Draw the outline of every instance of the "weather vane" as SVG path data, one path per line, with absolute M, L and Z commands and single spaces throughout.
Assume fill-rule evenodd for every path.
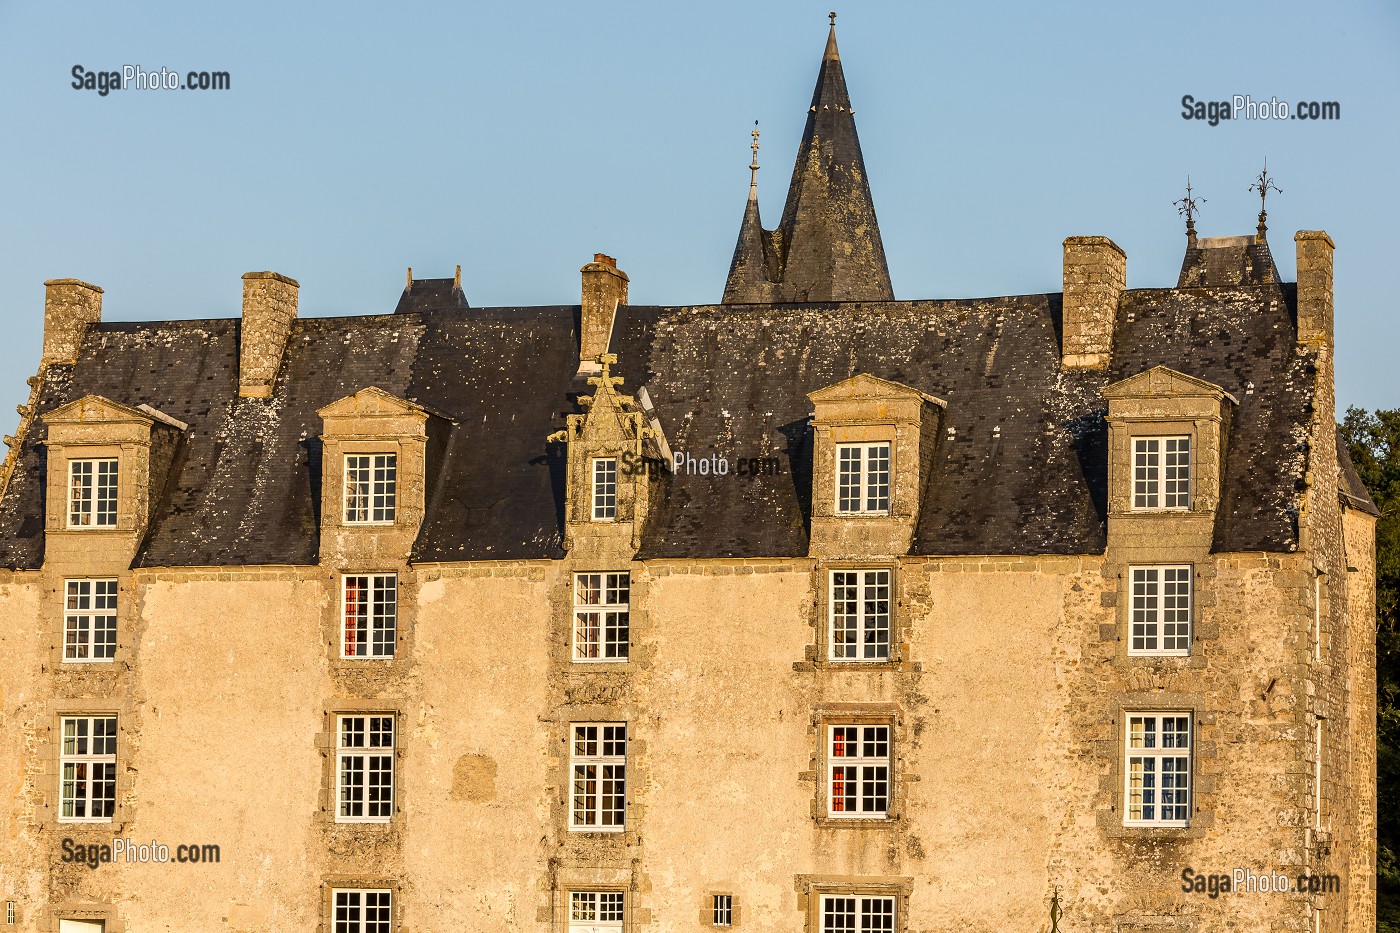
M 1261 207 L 1258 230 L 1260 239 L 1264 237 L 1267 229 L 1266 224 L 1267 213 L 1265 208 L 1267 193 L 1271 190 L 1281 194 L 1283 190 L 1275 185 L 1272 177 L 1268 175 L 1266 157 L 1263 169 L 1248 190 L 1259 192 L 1261 199 Z
M 1195 229 L 1194 217 L 1199 209 L 1199 204 L 1205 203 L 1207 199 L 1194 197 L 1192 193 L 1192 188 L 1189 175 L 1188 175 L 1185 198 L 1171 202 L 1178 207 L 1178 214 L 1186 216 L 1186 231 L 1188 238 L 1195 240 Z
M 751 181 L 750 198 L 756 197 L 756 184 L 757 172 L 760 167 L 758 161 L 758 153 L 760 146 L 759 142 L 760 132 L 758 128 L 759 121 L 755 120 L 754 128 L 751 132 L 752 140 L 751 147 L 753 154 L 752 160 L 750 165 L 751 173 Z
M 834 27 L 835 20 L 837 16 L 836 12 L 833 11 L 828 13 L 829 17 L 831 26 Z

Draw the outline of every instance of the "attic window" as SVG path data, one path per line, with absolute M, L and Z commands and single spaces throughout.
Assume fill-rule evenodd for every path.
M 73 460 L 69 462 L 69 505 L 68 528 L 116 527 L 118 477 L 119 471 L 117 458 L 97 459 Z
M 396 514 L 397 474 L 397 454 L 351 454 L 345 456 L 345 487 L 344 520 L 346 524 L 393 524 Z
M 837 514 L 866 515 L 887 515 L 890 509 L 891 446 L 888 442 L 837 445 L 837 497 L 836 510 Z
M 616 518 L 617 508 L 617 498 L 618 464 L 616 458 L 595 458 L 592 463 L 592 521 L 611 521 Z
M 1190 508 L 1192 477 L 1191 452 L 1191 438 L 1187 436 L 1164 436 L 1160 437 L 1137 437 L 1133 439 L 1133 510 L 1186 510 Z

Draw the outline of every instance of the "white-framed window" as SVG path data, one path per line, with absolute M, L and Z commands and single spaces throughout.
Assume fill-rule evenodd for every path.
M 116 772 L 117 718 L 113 715 L 81 715 L 61 717 L 60 778 L 60 822 L 112 822 L 115 806 Z
M 398 594 L 396 573 L 382 574 L 351 574 L 343 576 L 343 603 L 342 658 L 391 658 L 395 655 Z
M 69 460 L 69 493 L 68 528 L 105 528 L 115 527 L 117 523 L 117 508 L 119 465 L 118 458 Z
M 1188 566 L 1134 566 L 1130 568 L 1131 593 L 1129 653 L 1136 655 L 1162 655 L 1185 656 L 1190 652 L 1192 613 L 1192 568 Z
M 834 818 L 884 819 L 888 814 L 891 785 L 891 763 L 890 726 L 886 724 L 844 724 L 828 726 L 828 798 L 827 815 Z
M 1186 826 L 1189 819 L 1192 759 L 1192 715 L 1185 712 L 1133 712 L 1126 714 L 1125 759 L 1125 825 Z
M 332 892 L 334 933 L 392 933 L 392 891 L 388 889 L 350 889 L 334 888 Z
M 111 662 L 115 657 L 117 614 L 117 579 L 70 579 L 65 581 L 64 631 L 64 662 Z
M 891 445 L 887 442 L 837 445 L 837 495 L 836 510 L 838 514 L 860 514 L 883 515 L 890 511 L 891 475 Z
M 618 458 L 593 458 L 592 465 L 592 508 L 591 512 L 593 521 L 610 521 L 616 519 L 617 509 L 618 477 Z
M 393 524 L 396 515 L 397 473 L 397 454 L 393 453 L 376 454 L 345 454 L 344 478 L 345 482 L 344 522 L 348 524 Z
M 731 927 L 733 920 L 732 894 L 715 894 L 713 898 L 713 925 L 717 927 Z
M 623 830 L 625 823 L 627 723 L 573 723 L 571 727 L 571 783 L 570 830 L 615 832 Z
M 357 713 L 337 715 L 337 822 L 387 822 L 392 818 L 394 807 L 394 774 L 395 716 L 389 713 L 367 714 Z
M 626 661 L 629 657 L 630 623 L 630 575 L 626 572 L 606 572 L 602 573 L 577 573 L 575 579 L 573 659 L 580 662 L 613 661 Z
M 569 891 L 569 916 L 568 933 L 618 933 L 624 929 L 625 891 Z
M 1133 438 L 1133 510 L 1186 510 L 1190 508 L 1192 479 L 1191 440 L 1190 436 L 1147 436 Z
M 830 571 L 829 606 L 829 659 L 833 661 L 887 661 L 890 656 L 891 628 L 891 572 L 887 569 L 850 569 Z
M 883 933 L 896 930 L 896 896 L 875 896 L 851 893 L 821 895 L 820 933 L 845 933 L 850 930 L 862 933 Z

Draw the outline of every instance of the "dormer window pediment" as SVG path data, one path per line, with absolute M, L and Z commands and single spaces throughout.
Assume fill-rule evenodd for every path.
M 809 394 L 814 410 L 812 429 L 814 433 L 811 553 L 815 556 L 844 556 L 905 553 L 909 547 L 931 468 L 933 451 L 945 402 L 910 387 L 866 374 L 860 374 Z

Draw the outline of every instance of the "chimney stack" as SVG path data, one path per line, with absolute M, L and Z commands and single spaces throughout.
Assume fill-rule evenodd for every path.
M 1325 231 L 1298 231 L 1295 236 L 1297 275 L 1297 341 L 1299 345 L 1331 348 L 1333 344 L 1334 328 L 1333 256 L 1336 245 Z
M 244 273 L 239 359 L 239 396 L 246 398 L 270 398 L 285 353 L 292 325 L 297 316 L 299 283 L 295 280 L 273 271 Z
M 594 261 L 582 267 L 582 293 L 580 331 L 580 359 L 579 372 L 600 371 L 597 357 L 606 352 L 610 343 L 617 307 L 627 304 L 629 277 L 617 267 L 616 259 L 600 253 L 594 255 Z
M 88 326 L 101 321 L 102 288 L 76 279 L 67 278 L 46 281 L 43 345 L 41 365 L 63 362 L 75 362 Z
M 1063 334 L 1062 367 L 1069 369 L 1106 369 L 1109 364 L 1118 305 L 1126 284 L 1126 255 L 1110 238 L 1099 236 L 1073 236 L 1064 240 L 1062 327 Z

